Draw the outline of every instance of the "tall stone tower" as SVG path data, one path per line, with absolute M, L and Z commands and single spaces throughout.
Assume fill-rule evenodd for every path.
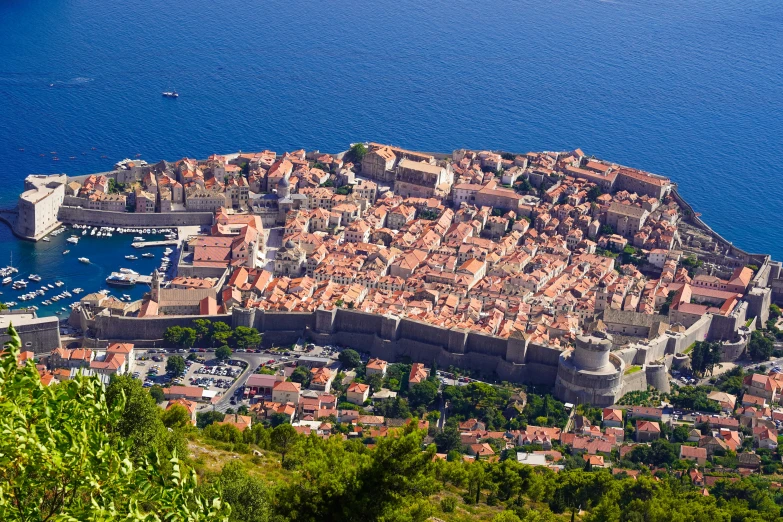
M 290 184 L 289 180 L 284 177 L 279 180 L 277 187 L 277 192 L 278 198 L 283 199 L 289 197 L 290 193 Z
M 158 271 L 154 270 L 152 274 L 151 285 L 151 300 L 159 304 L 160 288 L 160 279 Z

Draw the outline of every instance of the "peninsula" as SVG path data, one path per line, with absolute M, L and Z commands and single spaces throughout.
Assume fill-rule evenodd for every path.
M 746 253 L 714 233 L 682 198 L 670 179 L 586 155 L 581 151 L 519 153 L 458 150 L 449 155 L 418 152 L 375 143 L 357 143 L 341 154 L 299 151 L 238 153 L 152 164 L 139 160 L 123 160 L 110 172 L 78 177 L 29 175 L 13 223 L 15 234 L 38 241 L 63 224 L 96 227 L 190 227 L 179 238 L 171 273 L 152 273 L 150 290 L 141 301 L 125 302 L 98 292 L 83 296 L 67 320 L 92 346 L 115 341 L 158 346 L 172 327 L 190 328 L 199 319 L 258 329 L 267 347 L 303 342 L 355 348 L 383 361 L 408 360 L 432 366 L 463 368 L 495 380 L 551 386 L 559 400 L 610 407 L 627 393 L 652 388 L 670 391 L 669 371 L 688 368 L 694 343 L 719 343 L 721 361 L 733 361 L 745 355 L 754 330 L 768 324 L 770 303 L 783 297 L 782 266 L 767 255 Z M 14 321 L 32 351 L 47 354 L 60 345 L 32 313 L 29 330 L 20 319 Z

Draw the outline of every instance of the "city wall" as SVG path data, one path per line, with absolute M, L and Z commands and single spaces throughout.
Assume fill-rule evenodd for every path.
M 153 227 L 200 226 L 211 225 L 213 218 L 213 214 L 209 212 L 182 212 L 160 213 L 133 213 L 105 211 L 68 206 L 61 206 L 58 215 L 59 222 L 70 224 L 75 223 L 93 226 L 107 226 L 136 228 Z

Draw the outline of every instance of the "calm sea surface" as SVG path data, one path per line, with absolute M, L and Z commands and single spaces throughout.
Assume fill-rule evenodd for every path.
M 449 151 L 456 147 L 495 148 L 518 151 L 582 148 L 587 153 L 673 177 L 683 194 L 716 230 L 744 249 L 783 258 L 783 181 L 783 3 L 778 0 L 657 0 L 377 1 L 304 2 L 293 0 L 237 1 L 175 0 L 161 4 L 132 0 L 0 0 L 0 206 L 12 205 L 27 173 L 84 173 L 110 169 L 115 161 L 138 154 L 149 161 L 240 150 L 304 148 L 338 152 L 355 140 L 374 140 L 422 150 Z M 13 250 L 15 265 L 93 292 L 102 287 L 107 273 L 127 264 L 130 236 L 85 240 L 63 257 L 64 234 L 50 244 L 21 244 L 0 226 L 0 267 Z M 78 266 L 74 253 L 83 247 L 96 264 Z M 161 90 L 178 89 L 178 100 L 161 98 Z M 0 301 L 7 301 L 11 290 L 4 288 Z

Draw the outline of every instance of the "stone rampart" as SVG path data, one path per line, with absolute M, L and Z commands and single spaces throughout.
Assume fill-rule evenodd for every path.
M 162 339 L 166 329 L 172 326 L 192 327 L 195 319 L 207 319 L 214 322 L 222 321 L 232 325 L 232 317 L 227 315 L 199 316 L 161 316 L 140 318 L 132 317 L 110 316 L 99 315 L 94 318 L 94 333 L 97 338 L 115 340 L 156 339 Z
M 105 211 L 69 206 L 61 206 L 58 215 L 59 222 L 69 224 L 76 223 L 94 226 L 147 227 L 205 226 L 212 224 L 213 214 L 209 212 L 182 212 L 160 213 L 134 213 Z

